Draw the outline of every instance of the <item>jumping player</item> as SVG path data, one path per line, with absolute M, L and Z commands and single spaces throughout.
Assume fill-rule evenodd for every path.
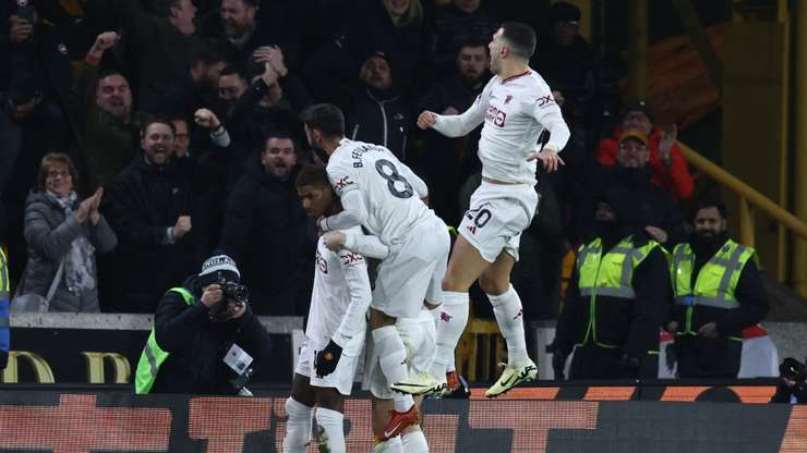
M 454 350 L 468 320 L 469 289 L 476 279 L 493 305 L 495 317 L 507 344 L 508 364 L 496 383 L 486 391 L 486 396 L 493 397 L 504 393 L 520 383 L 536 379 L 538 369 L 527 354 L 524 332 L 521 301 L 510 283 L 511 270 L 517 260 L 520 235 L 530 224 L 537 206 L 538 196 L 534 188 L 536 181 L 536 160 L 540 160 L 547 171 L 556 171 L 563 162 L 558 155 L 568 140 L 570 133 L 549 87 L 540 75 L 527 65 L 536 47 L 536 36 L 533 28 L 521 23 L 507 22 L 495 33 L 489 46 L 491 71 L 495 74 L 471 107 L 460 115 L 441 115 L 428 111 L 420 113 L 417 123 L 421 129 L 432 128 L 449 137 L 464 136 L 484 121 L 478 154 L 483 166 L 481 186 L 472 195 L 469 211 L 463 217 L 442 286 L 444 293 L 443 314 L 438 331 L 438 353 L 431 373 L 438 379 L 445 379 L 446 368 L 454 354 Z M 545 129 L 551 135 L 541 150 L 538 145 L 539 137 Z M 393 389 L 408 390 L 394 384 Z
M 321 231 L 342 230 L 361 225 L 390 249 L 389 254 L 378 266 L 370 313 L 373 342 L 379 353 L 381 370 L 389 383 L 406 383 L 421 393 L 433 389 L 438 383 L 427 373 L 409 376 L 406 367 L 406 348 L 394 325 L 397 318 L 417 318 L 424 302 L 437 307 L 442 301 L 441 281 L 447 264 L 450 242 L 446 225 L 420 200 L 428 195 L 426 184 L 386 148 L 345 138 L 343 113 L 331 104 L 318 104 L 307 109 L 302 116 L 308 140 L 312 146 L 328 155 L 327 173 L 344 209 L 338 214 L 322 218 L 317 222 Z M 395 394 L 394 410 L 385 433 L 391 438 L 418 421 L 418 411 L 410 394 Z

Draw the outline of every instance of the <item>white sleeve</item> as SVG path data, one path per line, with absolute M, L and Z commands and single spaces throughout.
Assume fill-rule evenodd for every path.
M 387 257 L 389 253 L 389 247 L 384 244 L 375 236 L 365 235 L 355 230 L 343 231 L 346 238 L 344 248 L 370 258 L 383 259 Z
M 341 194 L 340 199 L 343 209 L 340 213 L 326 218 L 324 222 L 320 225 L 324 231 L 343 230 L 362 225 L 366 222 L 368 215 L 368 211 L 361 194 L 358 190 L 350 190 Z
M 436 115 L 436 122 L 433 128 L 442 134 L 449 137 L 459 137 L 467 135 L 484 121 L 492 79 L 488 83 L 472 105 L 463 113 L 458 115 Z
M 366 262 L 361 255 L 342 249 L 338 254 L 340 263 L 348 288 L 350 296 L 350 303 L 335 334 L 332 339 L 336 344 L 344 348 L 352 338 L 366 329 L 366 314 L 371 302 L 371 291 Z
M 551 92 L 547 86 L 546 90 L 542 90 L 537 99 L 533 98 L 528 101 L 533 103 L 529 110 L 542 127 L 550 132 L 550 137 L 545 147 L 552 147 L 558 152 L 562 151 L 566 145 L 570 137 L 570 132 L 559 107 L 555 101 Z

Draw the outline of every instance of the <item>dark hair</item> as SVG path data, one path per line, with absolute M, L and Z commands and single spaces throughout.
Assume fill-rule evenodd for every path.
M 488 48 L 487 46 L 487 42 L 480 38 L 475 36 L 471 36 L 464 39 L 457 48 L 457 54 L 464 48 L 474 48 L 483 47 L 487 53 Z
M 333 104 L 322 103 L 309 106 L 301 115 L 301 121 L 311 129 L 317 129 L 327 137 L 340 137 L 345 135 L 345 119 L 341 110 Z
M 140 131 L 141 137 L 144 137 L 149 127 L 154 124 L 163 124 L 167 126 L 172 130 L 172 134 L 176 134 L 175 126 L 173 125 L 172 120 L 175 118 L 169 118 L 160 116 L 156 116 L 148 119 L 141 125 Z
M 77 185 L 78 179 L 78 172 L 71 158 L 66 153 L 53 153 L 53 152 L 45 155 L 40 162 L 37 180 L 37 189 L 43 193 L 46 189 L 46 181 L 50 165 L 54 163 L 60 163 L 66 165 L 73 181 L 74 189 Z
M 295 140 L 290 133 L 284 130 L 268 130 L 262 134 L 263 136 L 263 147 L 259 150 L 263 153 L 266 149 L 267 142 L 271 139 L 287 139 L 291 141 L 295 153 L 298 154 L 300 153 L 300 148 Z
M 716 208 L 723 219 L 727 219 L 728 212 L 725 204 L 721 200 L 714 198 L 704 198 L 696 200 L 696 201 L 691 212 L 690 220 L 694 222 L 694 220 L 698 212 L 703 209 Z
M 241 0 L 245 5 L 250 6 L 254 8 L 259 8 L 260 4 L 260 0 Z
M 507 22 L 501 25 L 503 32 L 503 37 L 509 43 L 512 54 L 525 59 L 529 59 L 534 54 L 537 43 L 536 33 L 532 27 L 526 24 L 519 22 Z
M 325 167 L 321 165 L 311 164 L 305 164 L 300 169 L 295 180 L 295 185 L 298 189 L 305 186 L 314 186 L 318 187 L 325 186 L 330 188 L 330 181 Z
M 201 62 L 206 65 L 212 65 L 221 62 L 229 63 L 229 59 L 227 57 L 227 52 L 219 42 L 209 39 L 207 39 L 192 48 L 190 62 L 193 64 Z
M 245 82 L 249 84 L 249 78 L 245 69 L 238 65 L 233 64 L 229 64 L 229 65 L 222 69 L 221 74 L 220 72 L 219 78 L 224 77 L 222 76 L 236 75 Z

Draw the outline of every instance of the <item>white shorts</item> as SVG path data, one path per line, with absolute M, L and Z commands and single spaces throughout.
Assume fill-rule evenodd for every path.
M 443 296 L 441 283 L 446 271 L 450 246 L 450 239 L 447 227 L 442 220 L 435 216 L 433 219 L 416 226 L 403 244 L 394 247 L 390 254 L 378 266 L 371 306 L 389 316 L 397 318 L 417 318 L 425 300 L 436 306 L 442 303 Z
M 532 186 L 525 184 L 494 184 L 483 181 L 481 185 L 472 195 L 469 209 L 465 214 L 460 225 L 459 232 L 481 255 L 487 261 L 493 263 L 503 250 L 517 260 L 521 233 L 530 225 L 538 205 L 538 194 Z
M 360 357 L 356 356 L 342 354 L 336 368 L 333 373 L 321 378 L 317 377 L 314 367 L 315 357 L 316 351 L 310 339 L 306 337 L 301 348 L 300 354 L 295 369 L 295 373 L 308 377 L 310 381 L 310 385 L 314 387 L 325 388 L 335 388 L 341 395 L 350 396 Z
M 424 308 L 419 318 L 414 319 L 406 318 L 401 318 L 397 320 L 395 325 L 405 345 L 407 354 L 407 373 L 428 372 L 436 355 L 436 332 L 435 323 L 430 311 Z M 362 384 L 362 389 L 370 391 L 373 396 L 379 399 L 393 399 L 393 393 L 381 369 L 378 356 L 371 342 L 367 342 L 367 359 Z

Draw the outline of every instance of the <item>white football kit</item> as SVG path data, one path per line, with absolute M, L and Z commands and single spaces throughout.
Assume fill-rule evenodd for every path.
M 555 101 L 550 88 L 537 72 L 529 70 L 523 74 L 505 79 L 495 75 L 485 87 L 472 106 L 461 115 L 438 115 L 433 129 L 449 137 L 463 136 L 484 122 L 479 143 L 478 155 L 482 164 L 483 183 L 472 195 L 469 211 L 463 217 L 459 231 L 467 241 L 477 249 L 486 261 L 494 262 L 503 250 L 518 260 L 519 236 L 529 225 L 535 213 L 538 197 L 534 189 L 536 182 L 536 161 L 527 161 L 528 156 L 538 149 L 538 140 L 544 129 L 552 132 L 546 146 L 561 151 L 570 137 L 569 130 Z
M 393 317 L 417 317 L 424 300 L 437 304 L 442 302 L 441 282 L 446 270 L 450 243 L 447 227 L 420 199 L 428 194 L 426 184 L 387 149 L 376 145 L 343 139 L 335 152 L 330 156 L 327 169 L 331 183 L 342 203 L 344 211 L 327 219 L 320 225 L 324 230 L 341 229 L 361 223 L 373 235 L 389 248 L 389 254 L 378 267 L 371 306 Z
M 366 262 L 362 255 L 345 249 L 335 252 L 327 249 L 321 236 L 317 246 L 314 282 L 305 340 L 302 346 L 295 372 L 309 378 L 313 387 L 334 388 L 344 395 L 350 395 L 359 359 L 364 347 L 366 332 L 366 311 L 370 304 L 371 292 Z M 334 372 L 321 378 L 317 377 L 314 362 L 317 351 L 323 350 L 331 339 L 344 349 Z M 361 234 L 360 228 L 356 227 L 354 233 Z

